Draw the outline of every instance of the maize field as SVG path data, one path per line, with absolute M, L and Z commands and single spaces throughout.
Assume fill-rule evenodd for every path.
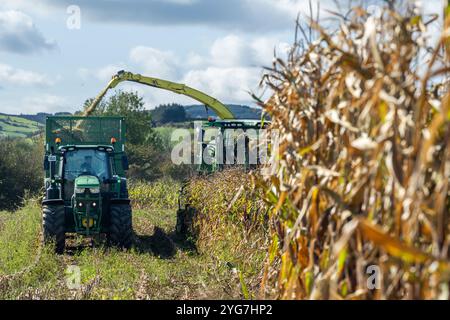
M 400 11 L 386 7 L 378 16 L 369 14 L 364 8 L 356 7 L 345 15 L 336 14 L 337 28 L 323 29 L 317 20 L 311 20 L 308 25 L 317 36 L 313 39 L 296 41 L 286 62 L 278 58 L 264 77 L 263 84 L 275 92 L 269 100 L 260 104 L 272 119 L 272 128 L 280 131 L 280 145 L 277 156 L 281 162 L 276 175 L 259 179 L 257 184 L 264 193 L 269 208 L 271 242 L 261 285 L 261 297 L 273 297 L 283 299 L 449 299 L 450 261 L 449 211 L 450 207 L 449 181 L 450 173 L 450 102 L 449 83 L 450 69 L 448 45 L 450 40 L 448 32 L 440 35 L 435 44 L 429 39 L 428 26 L 437 17 L 423 16 L 412 6 Z M 305 28 L 298 24 L 297 34 L 305 33 Z M 372 269 L 377 274 L 370 279 Z

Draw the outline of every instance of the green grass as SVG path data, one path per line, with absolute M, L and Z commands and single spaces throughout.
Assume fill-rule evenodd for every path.
M 38 132 L 43 129 L 43 126 L 37 122 L 26 119 L 16 116 L 11 116 L 0 114 L 0 138 L 2 137 L 19 138 L 23 138 L 28 137 Z
M 218 242 L 217 249 L 222 254 L 198 253 L 191 242 L 175 236 L 173 231 L 176 219 L 175 209 L 133 210 L 133 224 L 136 235 L 135 247 L 129 251 L 122 251 L 106 247 L 103 238 L 94 239 L 92 244 L 88 238 L 76 237 L 66 240 L 66 251 L 64 255 L 53 255 L 51 247 L 40 247 L 40 208 L 35 205 L 28 205 L 14 213 L 0 211 L 0 289 L 0 299 L 169 299 L 242 298 L 238 275 L 229 266 L 233 258 L 229 253 L 233 243 Z M 71 291 L 66 284 L 67 278 L 66 269 L 72 265 L 79 266 L 81 274 L 81 288 Z
M 194 130 L 194 129 L 189 127 L 189 128 L 178 127 L 168 126 L 160 126 L 153 129 L 160 135 L 160 136 L 163 142 L 163 145 L 172 147 L 177 144 L 177 141 L 173 142 L 171 139 L 173 131 L 177 129 L 181 129 L 188 130 L 193 136 Z
M 181 186 L 180 183 L 168 178 L 161 179 L 150 184 L 142 181 L 130 181 L 128 189 L 130 198 L 133 200 L 134 207 L 139 208 L 159 208 L 166 209 L 170 208 L 175 209 L 177 205 L 178 193 Z

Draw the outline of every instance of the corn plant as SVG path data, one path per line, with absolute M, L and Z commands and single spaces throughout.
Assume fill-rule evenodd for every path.
M 413 6 L 398 12 L 392 7 L 386 8 L 378 15 L 370 15 L 364 8 L 356 7 L 345 16 L 337 14 L 339 25 L 335 30 L 323 29 L 316 19 L 308 23 L 318 36 L 316 40 L 296 42 L 287 60 L 276 59 L 262 82 L 275 93 L 261 106 L 272 118 L 272 127 L 281 133 L 279 153 L 280 164 L 277 174 L 258 182 L 270 207 L 271 243 L 261 287 L 261 297 L 275 297 L 283 299 L 448 299 L 450 273 L 449 250 L 450 240 L 449 231 L 450 133 L 449 52 L 444 51 L 445 44 L 450 41 L 448 28 L 434 44 L 426 34 L 433 17 L 422 16 Z

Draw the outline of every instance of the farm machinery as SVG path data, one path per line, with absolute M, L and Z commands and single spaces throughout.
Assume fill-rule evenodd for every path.
M 247 130 L 254 132 L 269 125 L 263 121 L 253 120 L 237 120 L 229 109 L 218 100 L 200 91 L 186 85 L 124 71 L 119 71 L 85 111 L 83 116 L 49 116 L 46 120 L 46 138 L 44 164 L 45 174 L 45 193 L 42 220 L 44 242 L 55 242 L 55 252 L 60 253 L 64 252 L 66 233 L 74 233 L 90 236 L 102 233 L 107 235 L 110 244 L 123 248 L 131 247 L 133 238 L 132 213 L 125 174 L 128 169 L 128 162 L 125 150 L 125 138 L 126 126 L 124 117 L 96 117 L 92 116 L 96 108 L 108 91 L 124 81 L 134 82 L 188 96 L 200 102 L 214 111 L 220 119 L 211 118 L 202 122 L 199 131 L 203 132 L 210 128 L 218 131 L 214 138 L 207 141 L 202 139 L 203 135 L 199 135 L 200 139 L 195 142 L 198 147 L 194 158 L 201 159 L 196 168 L 199 173 L 209 173 L 223 169 L 225 165 L 219 161 L 218 156 L 236 148 L 227 141 L 235 141 L 234 133 L 236 129 L 244 136 Z M 179 208 L 177 215 L 177 232 L 183 232 L 189 204 L 180 205 L 185 199 L 182 188 L 180 195 Z M 244 161 L 245 168 L 250 166 L 248 156 Z M 209 157 L 210 161 L 205 161 L 205 154 Z
M 258 134 L 258 130 L 265 128 L 269 125 L 268 121 L 236 119 L 234 115 L 227 106 L 216 99 L 198 90 L 183 84 L 146 76 L 125 71 L 119 71 L 95 99 L 85 112 L 85 116 L 91 115 L 109 90 L 114 88 L 119 84 L 123 82 L 134 82 L 152 87 L 169 91 L 187 96 L 196 100 L 215 112 L 219 119 L 209 117 L 208 120 L 202 121 L 200 126 L 195 128 L 198 131 L 195 137 L 200 138 L 194 142 L 198 144 L 198 148 L 193 148 L 198 152 L 194 155 L 194 159 L 198 159 L 196 169 L 200 173 L 210 173 L 224 168 L 227 165 L 223 163 L 222 158 L 226 158 L 226 153 L 238 151 L 232 148 L 240 138 L 247 139 L 245 146 L 248 147 L 248 140 L 256 140 L 247 138 L 252 135 L 256 138 Z M 216 132 L 212 138 L 208 140 L 203 133 L 209 129 L 214 129 Z M 247 152 L 246 157 L 242 164 L 247 168 L 251 166 Z
M 85 112 L 86 116 L 92 113 L 109 90 L 114 88 L 119 84 L 126 81 L 138 83 L 160 89 L 166 90 L 193 98 L 214 111 L 219 118 L 218 120 L 211 117 L 207 120 L 201 122 L 200 126 L 195 127 L 194 163 L 196 164 L 196 171 L 200 174 L 209 174 L 227 167 L 239 165 L 246 169 L 251 168 L 258 163 L 258 159 L 252 162 L 250 158 L 251 142 L 258 141 L 259 130 L 268 127 L 269 122 L 262 120 L 251 120 L 235 119 L 234 115 L 229 108 L 216 99 L 200 91 L 185 85 L 169 81 L 141 75 L 125 71 L 119 71 L 111 80 L 103 91 L 96 97 L 91 105 Z M 185 193 L 188 182 L 181 187 L 178 203 L 179 207 L 177 214 L 176 232 L 181 233 L 185 233 L 187 229 L 188 220 L 191 215 L 192 208 L 190 208 L 187 200 L 188 196 Z M 243 139 L 244 153 L 241 159 L 235 156 L 239 154 L 237 145 L 240 139 Z M 214 129 L 215 134 L 208 139 L 204 133 L 209 129 Z M 256 145 L 256 159 L 259 155 L 258 148 Z M 227 161 L 231 153 L 233 158 L 230 162 Z
M 45 174 L 45 196 L 43 202 L 43 210 L 42 221 L 44 242 L 55 242 L 55 251 L 60 254 L 64 251 L 66 233 L 75 233 L 90 236 L 102 233 L 106 234 L 110 244 L 123 248 L 129 248 L 132 244 L 132 226 L 130 201 L 128 197 L 127 184 L 125 172 L 128 168 L 128 162 L 125 150 L 125 119 L 121 117 L 89 117 L 67 116 L 49 116 L 46 120 L 46 134 L 44 164 Z

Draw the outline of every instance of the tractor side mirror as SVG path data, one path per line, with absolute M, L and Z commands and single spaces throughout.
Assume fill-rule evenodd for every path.
M 122 166 L 124 170 L 128 170 L 129 169 L 129 165 L 128 158 L 126 155 L 123 155 L 122 158 Z
M 46 156 L 44 156 L 43 166 L 45 171 L 48 171 L 50 167 L 49 164 L 48 157 Z

